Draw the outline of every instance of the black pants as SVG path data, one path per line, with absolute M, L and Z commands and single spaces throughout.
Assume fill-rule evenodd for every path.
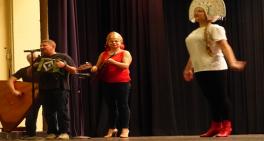
M 47 121 L 48 129 L 47 133 L 49 134 L 53 133 L 54 134 L 69 133 L 70 121 L 69 113 L 68 104 L 69 91 L 63 90 L 59 90 L 55 89 L 57 90 L 40 90 L 40 92 L 39 92 L 42 99 L 42 104 L 45 110 L 45 117 Z
M 109 128 L 116 128 L 117 126 L 117 122 L 119 123 L 121 128 L 128 128 L 129 126 L 130 115 L 130 111 L 128 103 L 129 94 L 130 90 L 130 84 L 129 82 L 126 82 L 122 83 L 102 83 L 102 90 L 104 95 L 106 99 L 107 104 L 109 109 Z
M 198 82 L 199 86 L 200 86 L 205 97 L 206 97 L 209 104 L 211 110 L 212 120 L 217 121 L 230 120 L 231 103 L 227 92 L 227 70 L 222 70 L 224 71 L 207 71 L 195 73 L 195 76 Z
M 40 109 L 41 103 L 39 97 L 35 99 L 34 102 L 31 107 L 28 113 L 27 114 L 25 123 L 26 127 L 26 134 L 29 136 L 36 136 L 36 123 L 38 115 L 39 107 Z

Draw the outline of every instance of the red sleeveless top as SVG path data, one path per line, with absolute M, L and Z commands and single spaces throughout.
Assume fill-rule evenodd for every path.
M 129 73 L 130 75 L 130 72 L 128 68 L 126 69 L 120 68 L 112 64 L 105 64 L 102 69 L 101 71 L 102 71 L 100 75 L 100 79 L 105 82 L 113 83 L 118 82 L 129 82 L 131 79 Z M 122 62 L 123 57 L 124 55 L 124 51 L 120 52 L 111 57 L 111 58 L 115 60 L 115 61 Z M 102 56 L 102 60 L 105 60 L 109 58 L 110 56 L 107 51 L 105 51 Z

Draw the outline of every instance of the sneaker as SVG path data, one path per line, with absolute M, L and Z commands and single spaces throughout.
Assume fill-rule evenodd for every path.
M 46 137 L 46 139 L 55 139 L 56 137 L 56 135 L 52 133 L 50 135 L 49 133 Z
M 63 133 L 61 134 L 56 138 L 58 139 L 65 140 L 69 140 L 70 137 L 69 136 L 67 133 Z

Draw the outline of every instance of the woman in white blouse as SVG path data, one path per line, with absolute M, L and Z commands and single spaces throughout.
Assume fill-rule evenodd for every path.
M 206 97 L 211 110 L 211 115 L 212 119 L 210 128 L 207 132 L 201 135 L 201 137 L 211 137 L 216 135 L 218 137 L 226 137 L 230 135 L 232 131 L 232 127 L 230 118 L 231 104 L 226 90 L 227 78 L 227 71 L 228 67 L 233 70 L 241 71 L 245 68 L 246 62 L 242 61 L 238 61 L 235 56 L 232 49 L 228 43 L 224 27 L 212 23 L 221 18 L 225 16 L 225 9 L 224 2 L 221 0 L 209 1 L 211 0 L 193 0 L 190 7 L 189 12 L 189 17 L 192 22 L 197 22 L 199 25 L 199 27 L 190 33 L 186 39 L 186 45 L 190 56 L 188 61 L 183 72 L 183 76 L 186 81 L 191 81 L 195 75 L 195 77 L 205 97 Z

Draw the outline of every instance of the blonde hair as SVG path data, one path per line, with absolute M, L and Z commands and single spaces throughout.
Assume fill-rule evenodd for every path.
M 210 34 L 208 30 L 209 25 L 210 24 L 206 25 L 204 32 L 204 39 L 206 43 L 206 50 L 209 56 L 212 56 L 210 57 L 214 56 L 214 54 L 211 49 L 210 47 L 212 43 L 211 35 Z
M 119 39 L 122 44 L 123 44 L 123 37 L 117 32 L 113 31 L 109 33 L 106 38 L 106 44 L 107 44 L 110 38 L 114 36 L 115 36 Z
M 108 43 L 111 37 L 112 39 L 113 35 L 114 37 L 118 38 L 118 39 L 121 43 L 121 44 L 120 48 L 123 49 L 125 48 L 124 41 L 123 42 L 123 37 L 121 36 L 122 35 L 117 32 L 113 31 L 109 33 L 106 38 L 105 49 L 108 50 L 108 48 L 109 50 Z

